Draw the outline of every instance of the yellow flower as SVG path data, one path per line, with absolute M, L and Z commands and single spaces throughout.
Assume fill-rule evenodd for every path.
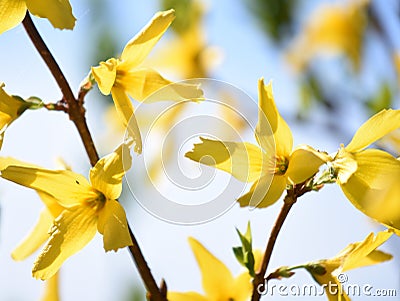
M 180 30 L 174 39 L 156 54 L 155 58 L 151 59 L 151 64 L 158 65 L 156 66 L 171 68 L 171 72 L 178 72 L 183 78 L 203 78 L 208 77 L 210 68 L 215 64 L 219 55 L 217 49 L 207 45 L 201 22 L 202 22 L 205 8 L 197 1 L 193 1 L 192 9 L 196 11 L 196 16 L 198 16 L 191 21 L 190 26 Z
M 378 233 L 375 237 L 373 233 L 370 233 L 364 241 L 350 244 L 336 256 L 332 258 L 309 263 L 304 266 L 307 270 L 320 285 L 322 285 L 327 295 L 329 301 L 338 301 L 342 300 L 351 301 L 342 287 L 341 284 L 344 279 L 338 279 L 338 275 L 349 270 L 381 263 L 392 259 L 391 255 L 375 249 L 388 240 L 393 233 L 387 230 Z
M 307 67 L 313 57 L 322 54 L 344 54 L 349 58 L 356 71 L 360 67 L 363 38 L 366 26 L 366 7 L 369 1 L 367 0 L 353 0 L 346 4 L 323 3 L 312 13 L 299 36 L 295 40 L 289 52 L 288 56 L 289 60 L 297 70 L 302 70 Z
M 301 145 L 292 150 L 293 140 L 291 130 L 279 113 L 276 107 L 272 91 L 272 84 L 265 85 L 261 78 L 258 83 L 259 99 L 259 116 L 255 134 L 259 146 L 250 143 L 234 142 L 224 142 L 201 138 L 202 143 L 194 145 L 194 149 L 185 156 L 193 160 L 228 172 L 241 181 L 246 182 L 254 182 L 249 192 L 238 199 L 240 206 L 249 206 L 266 207 L 271 205 L 278 200 L 288 185 L 301 183 L 312 177 L 319 169 L 322 164 L 329 160 L 328 155 L 321 153 L 306 145 Z
M 34 15 L 41 18 L 47 18 L 55 28 L 64 29 L 73 29 L 76 20 L 72 13 L 72 8 L 68 0 L 0 0 L 0 34 L 8 30 L 13 28 L 22 22 L 27 12 L 27 10 Z
M 390 154 L 381 150 L 375 149 L 364 149 L 368 146 L 394 130 L 400 127 L 400 110 L 388 110 L 384 110 L 376 114 L 367 121 L 358 129 L 350 143 L 345 147 L 342 146 L 331 163 L 337 176 L 337 182 L 341 187 L 344 193 L 354 206 L 370 217 L 378 221 L 383 224 L 396 229 L 400 229 L 400 211 L 395 209 L 399 209 L 398 200 L 396 194 L 392 193 L 395 188 L 400 177 L 400 162 Z
M 12 122 L 18 118 L 24 111 L 32 106 L 37 106 L 37 103 L 30 103 L 25 101 L 18 97 L 9 95 L 4 91 L 4 83 L 0 83 L 0 149 L 1 149 L 3 142 L 5 132 Z
M 21 260 L 33 253 L 39 246 L 47 240 L 46 245 L 35 262 L 33 269 L 33 277 L 43 279 L 48 279 L 56 273 L 65 260 L 83 248 L 94 237 L 96 230 L 103 235 L 104 250 L 109 251 L 132 245 L 126 219 L 125 211 L 116 199 L 120 196 L 122 188 L 122 178 L 131 165 L 131 159 L 129 153 L 129 145 L 124 143 L 112 153 L 100 159 L 90 171 L 90 184 L 85 177 L 68 170 L 48 170 L 10 158 L 0 158 L 1 177 L 19 184 L 36 190 L 40 195 L 46 207 L 40 216 L 39 221 L 30 234 L 12 253 L 14 259 Z
M 139 101 L 145 100 L 149 102 L 160 100 L 198 100 L 202 96 L 202 92 L 197 85 L 179 84 L 174 84 L 163 77 L 153 69 L 140 67 L 140 65 L 167 29 L 175 17 L 173 10 L 156 13 L 147 25 L 132 39 L 128 43 L 125 47 L 119 59 L 111 58 L 105 62 L 101 62 L 99 66 L 90 68 L 101 92 L 105 95 L 111 94 L 117 110 L 124 125 L 128 127 L 129 133 L 136 143 L 135 151 L 140 153 L 142 146 L 139 129 L 133 111 L 133 106 L 129 98 L 129 96 Z M 161 89 L 161 93 L 152 94 Z
M 206 248 L 193 238 L 189 238 L 189 242 L 197 261 L 202 275 L 202 284 L 205 295 L 202 295 L 196 292 L 188 292 L 184 293 L 176 292 L 168 292 L 168 300 L 173 301 L 212 301 L 227 300 L 244 301 L 250 298 L 252 291 L 252 287 L 251 278 L 247 272 L 242 273 L 238 277 L 234 278 L 232 274 L 226 266 L 209 252 Z

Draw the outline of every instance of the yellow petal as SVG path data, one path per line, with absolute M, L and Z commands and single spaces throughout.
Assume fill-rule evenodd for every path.
M 355 152 L 359 151 L 378 140 L 392 131 L 400 127 L 400 110 L 394 110 L 391 109 L 387 110 L 383 110 L 373 116 L 368 120 L 358 129 L 350 143 L 345 147 L 346 151 L 351 152 Z
M 17 160 L 6 158 L 0 158 L 0 167 L 5 168 L 1 170 L 1 177 L 7 179 L 16 183 L 48 194 L 57 199 L 60 205 L 68 207 L 73 206 L 83 201 L 98 198 L 98 192 L 95 192 L 86 179 L 82 176 L 71 171 L 65 170 L 49 170 L 41 168 L 34 168 L 28 163 L 19 162 L 15 165 L 7 165 L 10 164 L 14 164 Z
M 55 28 L 64 29 L 73 29 L 75 25 L 76 18 L 72 15 L 72 8 L 68 0 L 26 0 L 26 4 L 29 10 L 32 14 L 42 18 L 47 18 Z
M 45 243 L 50 236 L 49 231 L 52 225 L 54 218 L 48 209 L 44 209 L 41 213 L 38 221 L 26 238 L 18 245 L 11 255 L 14 260 L 20 261 L 25 259 L 39 249 L 40 246 Z
M 139 65 L 146 57 L 164 33 L 175 18 L 174 10 L 169 10 L 156 13 L 146 26 L 133 38 L 129 41 L 122 52 L 121 59 L 126 68 L 130 69 Z
M 376 249 L 389 239 L 394 232 L 386 230 L 387 231 L 382 231 L 376 234 L 376 236 L 372 233 L 363 241 L 358 243 L 352 244 L 353 248 L 350 253 L 346 256 L 341 268 L 340 272 L 344 272 L 346 271 L 364 266 L 374 265 L 391 259 L 392 257 L 391 255 L 377 250 Z
M 59 204 L 58 200 L 52 196 L 46 193 L 39 191 L 37 192 L 42 201 L 45 205 L 47 209 L 51 214 L 53 217 L 54 218 L 55 218 L 60 215 L 65 208 Z
M 249 274 L 250 273 L 246 272 L 241 274 L 236 278 L 235 279 L 233 283 L 232 289 L 228 294 L 228 299 L 225 300 L 227 300 L 244 301 L 249 300 L 252 294 L 253 287 L 252 283 L 252 279 Z
M 349 152 L 346 151 L 342 146 L 339 150 L 332 163 L 333 169 L 334 167 L 336 174 L 337 172 L 337 180 L 339 184 L 345 184 L 353 174 L 357 171 L 358 165 L 356 160 L 353 154 Z
M 123 125 L 127 128 L 129 136 L 135 143 L 135 152 L 139 154 L 142 152 L 142 143 L 140 131 L 137 122 L 136 118 L 133 112 L 133 106 L 128 96 L 125 91 L 119 88 L 114 87 L 111 91 L 113 100 L 117 111 L 119 115 L 122 120 Z
M 241 181 L 246 182 L 253 182 L 261 177 L 263 166 L 267 164 L 266 159 L 263 155 L 261 149 L 253 144 L 247 143 L 225 142 L 207 139 L 201 137 L 201 143 L 195 144 L 193 150 L 185 154 L 185 157 L 197 162 L 220 169 L 229 173 Z
M 27 104 L 19 99 L 8 94 L 4 90 L 4 83 L 0 83 L 0 149 L 1 149 L 4 137 L 5 130 L 9 127 L 8 126 L 24 112 L 28 106 Z M 0 7 L 0 17 L 1 15 L 1 5 Z M 2 4 L 1 0 L 0 1 L 0 5 Z M 1 16 L 0 19 L 1 21 Z
M 110 154 L 100 159 L 96 164 L 90 171 L 90 180 L 93 187 L 104 194 L 107 198 L 112 200 L 116 199 L 120 196 L 122 189 L 122 179 L 125 174 L 130 168 L 132 159 L 130 154 L 129 147 L 126 143 L 122 143 L 116 150 Z
M 311 147 L 307 145 L 303 145 L 297 147 L 290 156 L 288 168 L 286 172 L 286 176 L 295 184 L 301 183 L 310 178 L 318 172 L 320 166 L 325 163 L 330 159 L 328 155 L 315 150 Z
M 110 58 L 112 59 L 109 59 L 105 62 L 100 62 L 100 65 L 95 67 L 91 67 L 91 72 L 102 94 L 107 95 L 111 93 L 111 90 L 116 80 L 117 75 L 117 71 L 118 61 L 114 58 Z
M 121 72 L 124 74 L 118 77 L 118 83 L 133 99 L 150 103 L 163 100 L 178 101 L 183 101 L 187 100 L 198 101 L 203 97 L 203 91 L 198 87 L 200 85 L 180 83 L 174 83 L 164 78 L 155 70 L 148 68 L 142 68 L 140 69 L 135 69 L 131 71 Z
M 259 111 L 258 119 L 258 123 L 256 127 L 255 134 L 256 138 L 260 145 L 267 153 L 275 151 L 278 156 L 289 157 L 293 144 L 293 139 L 291 131 L 288 125 L 278 112 L 274 99 L 272 89 L 272 85 L 271 81 L 268 85 L 264 85 L 264 80 L 262 77 L 258 82 Z M 272 132 L 273 137 L 270 136 Z
M 255 182 L 250 189 L 249 192 L 242 196 L 237 200 L 240 204 L 240 207 L 245 207 L 247 206 L 260 208 L 264 208 L 272 205 L 279 199 L 286 188 L 286 177 L 277 175 L 273 176 L 272 181 L 271 180 L 272 175 L 264 175 L 260 180 Z
M 100 212 L 97 227 L 98 231 L 103 235 L 104 250 L 108 251 L 112 250 L 116 251 L 120 248 L 128 246 L 133 245 L 128 229 L 125 212 L 122 206 L 115 200 L 107 200 L 104 206 Z
M 13 28 L 22 22 L 26 13 L 27 9 L 25 0 L 12 0 L 14 1 L 6 0 L 0 0 L 0 34 L 8 30 Z
M 46 280 L 53 276 L 59 269 L 66 259 L 78 252 L 90 242 L 96 233 L 97 216 L 95 210 L 87 206 L 77 206 L 69 210 L 65 210 L 54 222 L 54 224 L 51 230 L 51 237 L 34 264 L 33 271 L 33 277 Z
M 400 219 L 398 199 L 398 193 L 399 191 L 397 183 L 400 176 L 400 161 L 396 159 L 389 154 L 379 150 L 369 149 L 355 154 L 358 166 L 357 170 L 341 187 L 347 198 L 351 201 L 354 206 L 365 214 L 385 225 L 400 229 Z
M 201 271 L 203 288 L 209 300 L 219 300 L 221 296 L 225 295 L 225 293 L 230 291 L 234 279 L 231 273 L 227 267 L 219 260 L 214 256 L 199 242 L 193 238 L 189 238 L 189 242 L 198 264 Z
M 46 281 L 45 290 L 43 297 L 42 296 L 41 301 L 58 301 L 60 300 L 59 295 L 59 273 L 56 273 L 56 274 Z
M 174 292 L 168 292 L 168 293 L 167 297 L 169 301 L 208 301 L 209 299 L 195 292 L 188 292 L 184 293 Z

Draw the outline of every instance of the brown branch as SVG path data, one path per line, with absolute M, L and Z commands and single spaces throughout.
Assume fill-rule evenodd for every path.
M 69 117 L 74 123 L 79 133 L 92 166 L 99 160 L 99 157 L 95 147 L 89 130 L 87 126 L 85 115 L 85 111 L 83 107 L 79 105 L 66 78 L 37 30 L 30 16 L 28 10 L 22 23 L 28 35 L 39 53 L 51 72 L 59 87 L 68 106 L 68 111 Z
M 296 202 L 297 198 L 293 190 L 288 190 L 287 194 L 284 199 L 284 203 L 279 214 L 271 232 L 266 248 L 259 271 L 256 274 L 253 281 L 253 292 L 251 300 L 254 301 L 258 301 L 261 296 L 259 292 L 260 290 L 261 292 L 264 284 L 264 279 L 271 257 L 276 241 L 283 224 L 287 217 L 290 210 L 294 204 Z
M 86 122 L 85 114 L 85 110 L 83 106 L 84 98 L 88 91 L 84 90 L 79 91 L 78 99 L 76 99 L 68 82 L 56 61 L 37 30 L 28 12 L 27 12 L 22 23 L 27 33 L 35 47 L 50 70 L 60 89 L 63 95 L 63 99 L 67 105 L 67 111 L 71 120 L 73 121 L 79 133 L 92 166 L 96 164 L 99 159 L 99 157 Z M 134 262 L 145 285 L 149 293 L 149 299 L 152 301 L 167 301 L 166 294 L 166 285 L 162 285 L 162 291 L 158 286 L 145 259 L 137 241 L 129 225 L 128 229 L 134 246 L 129 246 L 128 248 L 133 258 Z

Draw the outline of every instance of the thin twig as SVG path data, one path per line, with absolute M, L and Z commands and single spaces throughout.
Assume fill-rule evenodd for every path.
M 260 292 L 262 291 L 264 283 L 264 279 L 271 257 L 276 241 L 283 224 L 287 217 L 290 210 L 294 204 L 296 202 L 297 198 L 293 190 L 289 190 L 287 194 L 284 199 L 284 203 L 279 214 L 271 232 L 266 248 L 259 271 L 256 274 L 253 281 L 253 288 L 252 301 L 257 301 L 261 298 Z
M 62 93 L 67 106 L 67 111 L 71 120 L 73 121 L 79 133 L 92 166 L 94 166 L 99 159 L 99 157 L 86 122 L 85 114 L 85 110 L 83 106 L 84 98 L 88 91 L 80 91 L 77 99 L 76 99 L 68 82 L 56 61 L 37 30 L 28 12 L 27 12 L 22 23 L 28 35 L 41 56 L 50 70 L 58 85 Z M 145 285 L 149 293 L 149 299 L 152 301 L 168 301 L 165 295 L 166 285 L 162 292 L 157 284 L 145 259 L 137 241 L 129 225 L 128 229 L 134 246 L 129 246 L 128 248 L 133 258 L 134 262 Z
M 68 111 L 69 117 L 74 123 L 79 133 L 92 166 L 94 166 L 99 159 L 92 137 L 88 128 L 86 121 L 84 108 L 78 104 L 70 86 L 59 66 L 37 30 L 32 20 L 28 10 L 22 23 L 28 35 L 39 53 L 51 72 L 59 87 L 68 106 Z

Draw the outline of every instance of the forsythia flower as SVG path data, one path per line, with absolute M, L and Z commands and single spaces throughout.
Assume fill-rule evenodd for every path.
M 251 278 L 247 272 L 242 273 L 238 277 L 234 278 L 232 274 L 226 266 L 209 252 L 206 248 L 193 238 L 189 238 L 189 242 L 197 261 L 202 274 L 202 283 L 205 295 L 202 295 L 196 292 L 188 292 L 184 293 L 174 292 L 168 292 L 168 300 L 173 301 L 214 301 L 225 300 L 246 301 L 251 297 L 252 289 Z
M 304 265 L 306 269 L 319 284 L 322 285 L 327 295 L 329 301 L 338 301 L 342 300 L 349 301 L 350 299 L 343 290 L 340 281 L 337 277 L 339 274 L 349 270 L 380 263 L 390 260 L 392 256 L 376 249 L 386 241 L 388 240 L 393 233 L 389 231 L 381 231 L 375 237 L 372 232 L 364 241 L 350 244 L 336 256 L 332 258 L 309 263 Z
M 360 64 L 364 32 L 366 27 L 366 7 L 369 1 L 367 0 L 353 0 L 346 5 L 340 4 L 324 3 L 315 10 L 304 27 L 304 31 L 297 37 L 290 50 L 288 58 L 296 69 L 303 70 L 315 55 L 327 53 L 337 53 L 347 55 L 353 64 L 355 70 L 358 70 Z
M 94 237 L 96 230 L 103 235 L 104 249 L 108 251 L 117 249 L 132 245 L 126 219 L 125 211 L 116 199 L 120 196 L 122 188 L 122 178 L 131 165 L 131 159 L 129 153 L 129 145 L 124 143 L 112 153 L 100 159 L 90 171 L 90 184 L 85 177 L 68 170 L 48 170 L 10 158 L 0 158 L 1 177 L 19 184 L 36 190 L 39 194 L 46 207 L 40 216 L 39 221 L 30 234 L 12 253 L 14 259 L 21 260 L 32 254 L 41 244 L 47 241 L 46 245 L 37 259 L 33 268 L 33 277 L 43 279 L 48 279 L 55 274 L 66 259 L 80 250 Z
M 3 142 L 5 132 L 12 122 L 18 118 L 25 110 L 32 106 L 37 104 L 27 102 L 18 97 L 9 95 L 4 91 L 4 83 L 0 83 L 0 149 L 1 149 Z
M 329 160 L 328 155 L 321 153 L 306 145 L 299 146 L 292 150 L 293 142 L 291 130 L 279 113 L 276 107 L 272 91 L 272 84 L 265 85 L 261 78 L 258 83 L 259 101 L 259 117 L 255 132 L 256 138 L 259 146 L 248 143 L 236 142 L 224 142 L 201 138 L 202 144 L 195 144 L 194 149 L 185 156 L 195 161 L 218 168 L 230 173 L 240 181 L 249 182 L 254 182 L 249 192 L 238 199 L 240 206 L 250 206 L 266 207 L 271 205 L 278 200 L 288 185 L 301 183 L 312 177 L 319 169 L 322 164 Z
M 101 62 L 99 66 L 90 68 L 101 92 L 105 95 L 111 94 L 115 104 L 116 108 L 122 119 L 124 126 L 128 126 L 129 133 L 136 142 L 136 146 L 135 150 L 140 154 L 142 146 L 141 143 L 140 132 L 133 111 L 133 107 L 131 102 L 129 96 L 139 101 L 174 100 L 185 100 L 189 99 L 198 100 L 202 96 L 202 92 L 197 85 L 175 84 L 165 79 L 153 69 L 138 67 L 140 65 L 167 29 L 175 17 L 173 10 L 156 13 L 148 24 L 132 39 L 128 43 L 125 47 L 119 59 L 111 58 L 105 62 Z M 155 97 L 151 97 L 152 94 L 162 88 L 162 94 L 156 94 Z
M 0 0 L 0 34 L 8 30 L 13 28 L 22 22 L 27 12 L 27 10 L 34 15 L 43 18 L 47 18 L 55 28 L 64 29 L 73 29 L 76 20 L 72 13 L 72 8 L 68 0 L 40 0 L 42 1 L 34 0 Z
M 345 147 L 342 146 L 331 163 L 337 177 L 337 182 L 341 187 L 344 193 L 354 206 L 370 217 L 389 227 L 400 229 L 400 215 L 398 201 L 398 195 L 389 192 L 396 187 L 400 177 L 400 161 L 395 158 L 390 154 L 381 150 L 375 149 L 364 149 L 368 146 L 394 130 L 400 127 L 400 110 L 383 110 L 372 117 L 367 121 L 358 129 L 350 143 Z

